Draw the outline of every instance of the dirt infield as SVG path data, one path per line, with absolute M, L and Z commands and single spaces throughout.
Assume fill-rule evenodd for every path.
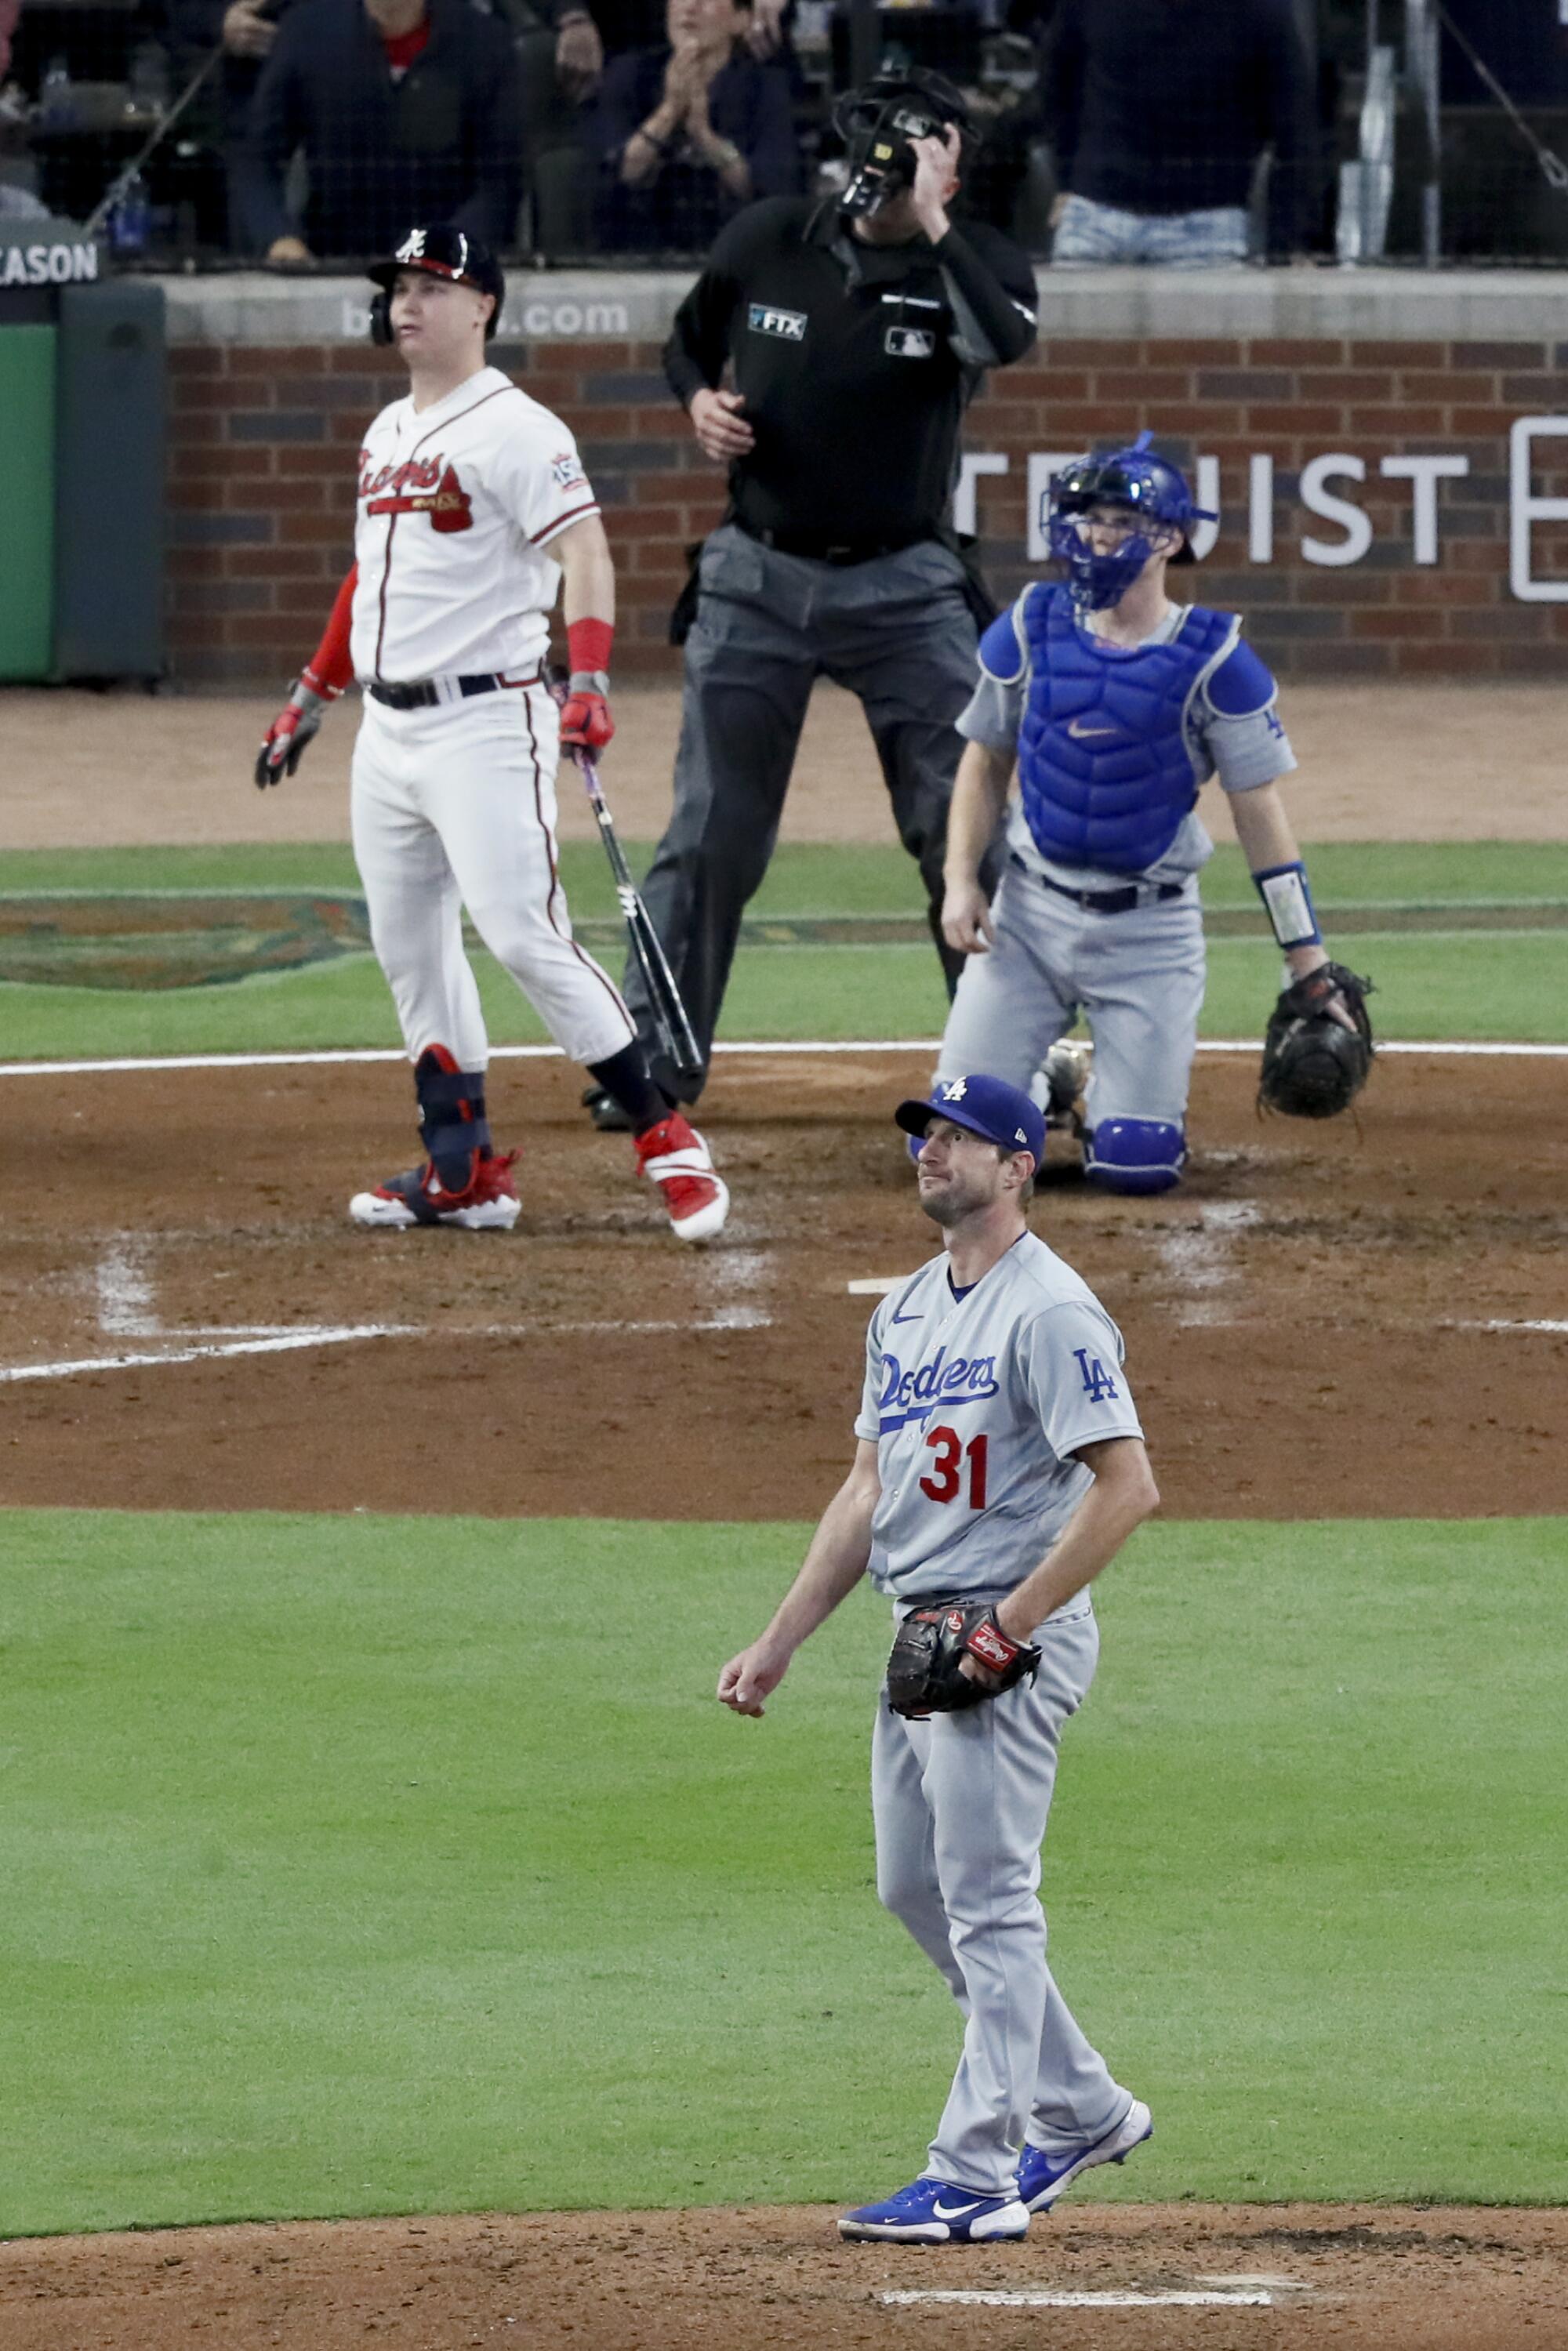
M 0 1456 L 14 1504 L 427 1511 L 442 1492 L 485 1514 L 743 1519 L 814 1516 L 847 1461 L 868 1300 L 846 1285 L 911 1270 L 933 1244 L 888 1108 L 929 1076 L 912 1053 L 722 1058 L 703 1112 L 737 1198 L 724 1242 L 703 1251 L 674 1245 L 622 1139 L 593 1135 L 577 1106 L 578 1074 L 556 1061 L 497 1064 L 491 1099 L 500 1137 L 522 1144 L 523 1217 L 513 1235 L 358 1233 L 343 1214 L 348 1195 L 411 1155 L 407 1075 L 393 1064 L 19 1077 L 5 1081 L 11 1207 L 0 1242 Z M 1181 1192 L 1151 1201 L 1106 1201 L 1061 1173 L 1035 1207 L 1035 1227 L 1081 1269 L 1121 1322 L 1167 1511 L 1178 1517 L 1457 1516 L 1561 1511 L 1567 1504 L 1563 1396 L 1568 1350 L 1568 1088 L 1560 1061 L 1385 1056 L 1352 1123 L 1259 1122 L 1251 1057 L 1200 1056 L 1194 1104 L 1195 1165 Z
M 249 780 L 257 744 L 277 705 L 275 699 L 128 695 L 0 688 L 7 789 L 3 846 L 6 849 L 348 840 L 347 780 L 357 713 L 350 705 L 331 714 L 296 778 L 262 793 Z M 1306 841 L 1568 839 L 1568 797 L 1563 792 L 1561 688 L 1294 684 L 1281 705 L 1301 765 L 1287 789 L 1300 837 Z M 814 695 L 781 831 L 785 841 L 879 841 L 893 837 L 885 794 L 862 715 L 851 696 L 824 683 Z M 603 768 L 617 821 L 627 840 L 656 839 L 667 816 L 680 705 L 674 688 L 629 687 L 615 702 L 620 731 Z M 593 828 L 581 793 L 561 790 L 561 835 L 586 839 Z
M 370 2341 L 403 2351 L 507 2344 L 522 2351 L 733 2351 L 737 2345 L 798 2351 L 852 2346 L 869 2351 L 1561 2351 L 1568 2343 L 1568 2213 L 1325 2206 L 1113 2208 L 1065 2205 L 1019 2247 L 927 2249 L 841 2245 L 822 2208 L 623 2212 L 200 2230 L 0 2245 L 0 2310 L 8 2351 L 162 2351 L 196 2337 L 217 2351 L 344 2351 Z M 889 2302 L 884 2296 L 992 2295 L 1216 2296 L 1207 2304 L 1156 2299 L 1103 2304 Z

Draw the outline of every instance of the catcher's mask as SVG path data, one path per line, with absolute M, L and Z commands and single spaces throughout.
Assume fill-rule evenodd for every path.
M 846 93 L 834 108 L 833 123 L 845 143 L 848 180 L 837 201 L 840 212 L 849 217 L 871 215 L 915 180 L 914 140 L 939 134 L 946 124 L 956 124 L 962 133 L 968 128 L 968 108 L 960 91 L 939 73 L 915 68 L 905 74 L 880 74 L 858 90 Z
M 1177 467 L 1151 450 L 1152 434 L 1145 431 L 1130 447 L 1074 461 L 1051 479 L 1042 500 L 1041 530 L 1052 557 L 1067 567 L 1069 592 L 1082 611 L 1106 610 L 1119 602 L 1155 551 L 1155 538 L 1174 529 L 1181 534 L 1181 545 L 1172 562 L 1195 563 L 1189 533 L 1198 522 L 1218 520 L 1218 516 L 1195 505 L 1186 479 Z M 1113 550 L 1096 551 L 1087 533 L 1083 517 L 1103 504 L 1124 509 L 1145 527 L 1131 533 Z
M 468 286 L 494 298 L 495 306 L 484 330 L 486 343 L 496 335 L 505 295 L 505 279 L 498 263 L 480 241 L 447 223 L 411 228 L 390 260 L 372 265 L 366 274 L 380 289 L 371 303 L 371 340 L 379 346 L 390 346 L 394 340 L 390 314 L 392 293 L 400 271 L 414 270 Z

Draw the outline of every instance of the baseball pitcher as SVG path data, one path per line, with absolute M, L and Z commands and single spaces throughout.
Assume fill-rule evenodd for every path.
M 1040 1864 L 1062 1728 L 1090 1688 L 1099 1637 L 1087 1587 L 1158 1501 L 1124 1369 L 1121 1334 L 1083 1280 L 1027 1228 L 1024 1209 L 1044 1149 L 1045 1120 L 1028 1094 L 1001 1079 L 967 1073 L 898 1108 L 897 1123 L 920 1142 L 916 1163 L 920 1207 L 944 1231 L 946 1248 L 880 1304 L 871 1322 L 854 1463 L 823 1516 L 795 1582 L 764 1634 L 722 1668 L 716 1696 L 739 1715 L 759 1716 L 798 1648 L 867 1573 L 892 1603 L 896 1630 L 873 1730 L 872 1769 L 879 1896 L 948 1981 L 964 2020 L 963 2050 L 924 2171 L 906 2188 L 840 2220 L 843 2237 L 924 2243 L 1015 2239 L 1083 2172 L 1124 2158 L 1153 2132 L 1149 2107 L 1117 2083 L 1074 2019 L 1048 1968 Z

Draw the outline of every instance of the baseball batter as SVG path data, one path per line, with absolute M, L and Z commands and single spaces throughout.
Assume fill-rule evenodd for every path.
M 366 699 L 352 765 L 351 832 L 376 953 L 391 987 L 413 1070 L 423 1162 L 352 1198 L 349 1214 L 362 1227 L 510 1228 L 520 1210 L 508 1155 L 495 1151 L 486 1111 L 488 1040 L 461 929 L 465 905 L 485 944 L 528 997 L 562 1050 L 583 1064 L 626 1113 L 641 1173 L 657 1184 L 676 1236 L 704 1241 L 723 1228 L 729 1198 L 704 1143 L 653 1084 L 632 1022 L 615 986 L 575 940 L 559 876 L 555 836 L 557 744 L 600 749 L 614 733 L 607 700 L 614 610 L 614 570 L 599 511 L 570 432 L 485 358 L 505 291 L 500 268 L 473 237 L 443 225 L 412 230 L 392 260 L 372 269 L 376 339 L 394 343 L 409 370 L 410 392 L 377 416 L 360 448 L 355 559 L 320 645 L 267 735 L 256 768 L 258 785 L 292 774 L 327 705 L 357 676 Z M 551 611 L 563 580 L 571 692 L 559 712 L 541 676 Z
M 1099 1639 L 1087 1587 L 1158 1500 L 1124 1374 L 1120 1333 L 1082 1279 L 1026 1228 L 1025 1207 L 1044 1149 L 1045 1120 L 1027 1094 L 1001 1079 L 968 1073 L 896 1110 L 897 1123 L 922 1140 L 916 1161 L 920 1207 L 944 1231 L 947 1248 L 881 1302 L 870 1324 L 855 1461 L 826 1510 L 795 1582 L 764 1634 L 722 1668 L 717 1698 L 739 1714 L 759 1716 L 800 1646 L 866 1575 L 891 1599 L 899 1627 L 874 1726 L 872 1767 L 879 1895 L 948 1981 L 965 2021 L 962 2054 L 923 2173 L 907 2187 L 841 2220 L 843 2236 L 926 2243 L 1016 2238 L 1087 2168 L 1123 2158 L 1153 2131 L 1149 2107 L 1118 2085 L 1071 2015 L 1047 1964 L 1040 1863 L 1062 1728 L 1089 1690 Z
M 1203 519 L 1178 469 L 1153 453 L 1145 433 L 1134 446 L 1067 467 L 1048 493 L 1047 537 L 1067 580 L 1032 583 L 981 638 L 978 686 L 956 726 L 966 738 L 948 829 L 943 924 L 947 944 L 967 955 L 938 1058 L 939 1078 L 983 1066 L 1027 1085 L 1033 1071 L 1063 1066 L 1050 1050 L 1084 1013 L 1094 1042 L 1083 1114 L 1071 1111 L 1072 1086 L 1056 1106 L 1078 1126 L 1089 1179 L 1113 1193 L 1155 1193 L 1176 1185 L 1186 1159 L 1186 1109 L 1207 971 L 1197 875 L 1214 846 L 1195 810 L 1201 784 L 1216 774 L 1292 982 L 1315 1011 L 1351 1030 L 1354 977 L 1328 961 L 1303 864 L 1276 783 L 1297 764 L 1277 714 L 1275 680 L 1241 637 L 1238 616 L 1171 601 L 1166 569 L 1194 560 L 1189 533 Z M 1019 791 L 1008 825 L 1008 863 L 993 903 L 981 884 L 980 865 L 1001 818 L 1016 765 Z

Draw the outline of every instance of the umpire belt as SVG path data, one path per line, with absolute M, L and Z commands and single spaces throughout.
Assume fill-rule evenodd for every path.
M 527 687 L 538 683 L 538 672 L 526 677 L 510 677 L 497 674 L 461 675 L 410 682 L 371 681 L 365 689 L 371 697 L 392 710 L 407 711 L 459 701 L 507 688 Z
M 935 538 L 930 528 L 875 538 L 834 538 L 824 533 L 801 533 L 755 528 L 735 517 L 735 528 L 771 550 L 838 567 L 849 567 L 900 552 Z
M 1075 890 L 1030 868 L 1017 854 L 1009 852 L 1009 862 L 1019 870 L 1056 894 L 1061 895 L 1083 909 L 1099 914 L 1112 914 L 1133 911 L 1141 906 L 1169 901 L 1183 896 L 1187 886 L 1184 881 L 1154 884 L 1130 884 L 1122 889 L 1102 892 Z

